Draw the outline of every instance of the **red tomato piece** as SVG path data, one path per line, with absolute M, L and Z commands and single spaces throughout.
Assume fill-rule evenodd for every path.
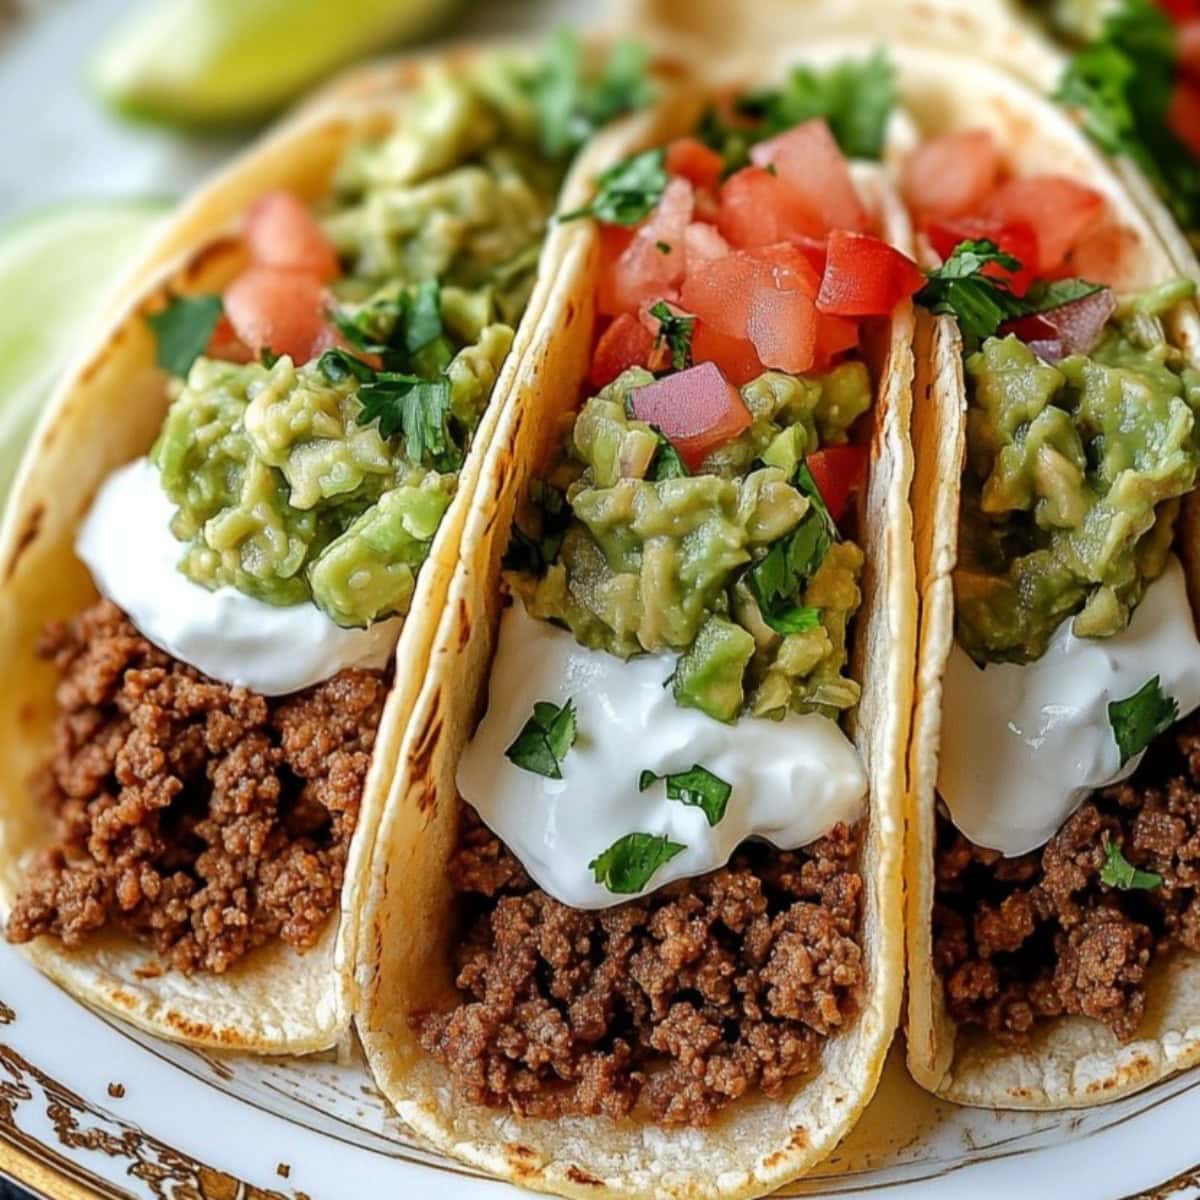
M 697 188 L 712 188 L 718 183 L 723 167 L 722 156 L 695 137 L 683 137 L 675 140 L 668 145 L 665 158 L 665 168 L 668 173 L 686 178 Z
M 1183 23 L 1191 19 L 1200 17 L 1200 2 L 1196 0 L 1156 0 L 1158 6 L 1177 24 Z
M 1077 276 L 1093 282 L 1102 283 L 1118 290 L 1127 290 L 1130 280 L 1137 276 L 1139 260 L 1141 256 L 1141 242 L 1136 233 L 1128 227 L 1111 222 L 1106 222 L 1083 237 L 1071 250 L 1057 274 L 1063 277 Z
M 218 320 L 205 352 L 206 357 L 228 362 L 245 363 L 252 361 L 254 356 L 250 349 L 239 339 L 228 318 L 223 314 Z
M 906 200 L 919 217 L 951 218 L 978 211 L 997 184 L 1000 168 L 1000 156 L 990 132 L 984 129 L 966 129 L 949 132 L 924 142 L 908 160 L 902 177 L 902 190 Z
M 715 330 L 729 337 L 745 338 L 752 289 L 763 276 L 763 266 L 743 251 L 705 263 L 685 280 L 680 292 L 681 305 Z
M 1181 77 L 1176 80 L 1167 116 L 1168 125 L 1177 138 L 1186 145 L 1194 157 L 1200 160 L 1200 84 L 1193 79 Z
M 805 204 L 779 177 L 757 167 L 747 167 L 730 176 L 721 187 L 719 201 L 718 227 L 722 235 L 735 247 L 750 247 L 787 241 L 799 237 L 821 237 L 825 231 L 820 212 Z
M 1039 248 L 1038 273 L 1044 275 L 1061 266 L 1073 246 L 1091 229 L 1103 219 L 1107 206 L 1105 198 L 1101 193 L 1066 177 L 1054 175 L 1035 175 L 1008 180 L 992 197 L 985 215 L 1006 222 L 1024 222 L 1036 230 Z
M 1178 67 L 1183 74 L 1200 82 L 1200 13 L 1196 18 L 1180 26 L 1177 32 L 1177 51 Z
M 820 277 L 802 248 L 786 243 L 758 247 L 746 252 L 764 267 L 763 278 L 778 290 L 799 290 L 811 299 L 815 299 L 820 287 Z
M 597 294 L 597 307 L 602 314 L 613 315 L 620 311 L 616 301 L 616 265 L 621 256 L 633 241 L 634 231 L 629 228 L 616 225 L 598 224 L 601 252 L 601 264 Z
M 690 471 L 696 470 L 710 451 L 734 438 L 751 425 L 751 417 L 736 387 L 727 380 L 715 363 L 705 362 L 658 380 L 631 393 L 631 403 L 634 416 L 655 426 L 669 439 Z
M 887 243 L 870 235 L 835 229 L 828 240 L 827 263 L 817 300 L 817 308 L 824 314 L 845 317 L 884 316 L 890 314 L 899 302 L 913 294 L 924 285 L 924 276 L 914 262 Z
M 677 178 L 670 181 L 659 203 L 617 259 L 608 280 L 602 283 L 599 298 L 602 313 L 634 312 L 646 299 L 656 299 L 675 289 L 683 278 L 686 258 L 685 235 L 693 213 L 693 195 L 691 185 L 685 180 Z
M 316 275 L 264 266 L 251 266 L 237 276 L 224 292 L 224 310 L 237 337 L 257 356 L 266 348 L 279 355 L 287 354 L 299 365 L 335 343 L 334 335 L 324 319 L 328 299 L 322 282 Z
M 747 324 L 749 338 L 764 366 L 797 374 L 810 370 L 815 360 L 817 313 L 812 299 L 801 290 L 780 290 L 770 287 L 758 286 L 753 290 Z
M 250 206 L 245 221 L 245 238 L 254 264 L 305 272 L 324 281 L 332 280 L 339 275 L 340 269 L 335 249 L 304 203 L 291 192 L 280 190 L 263 194 Z
M 631 366 L 646 366 L 653 347 L 654 337 L 636 317 L 628 313 L 622 313 L 616 317 L 600 337 L 595 349 L 588 377 L 590 384 L 597 389 L 605 386 Z
M 824 238 L 797 237 L 791 240 L 804 254 L 819 276 L 824 273 L 826 262 L 826 242 Z
M 817 367 L 822 368 L 828 366 L 835 357 L 856 347 L 859 341 L 859 330 L 856 322 L 845 318 L 818 313 L 817 317 L 815 354 Z
M 800 204 L 817 217 L 822 228 L 817 233 L 837 228 L 864 231 L 870 227 L 869 216 L 853 183 L 848 163 L 825 121 L 817 117 L 752 147 L 751 160 L 757 166 L 774 165 L 781 180 Z
M 807 456 L 806 463 L 824 503 L 835 521 L 840 521 L 845 514 L 850 496 L 861 489 L 866 480 L 868 460 L 868 447 L 856 445 L 827 447 Z
M 686 228 L 684 240 L 686 272 L 692 273 L 705 263 L 728 255 L 732 251 L 729 245 L 714 225 L 701 221 L 694 221 Z
M 754 345 L 748 339 L 728 337 L 698 319 L 693 329 L 692 347 L 693 359 L 695 363 L 714 362 L 730 382 L 739 387 L 759 376 L 767 369 L 758 357 Z
M 1037 235 L 1033 227 L 1024 221 L 1007 222 L 985 218 L 968 216 L 954 219 L 933 220 L 923 226 L 932 246 L 943 260 L 948 259 L 957 245 L 964 240 L 989 240 L 1001 250 L 1011 255 L 1021 263 L 1021 270 L 1010 272 L 998 264 L 990 264 L 983 273 L 995 278 L 1008 278 L 1011 290 L 1018 296 L 1024 296 L 1036 277 L 1039 255 Z

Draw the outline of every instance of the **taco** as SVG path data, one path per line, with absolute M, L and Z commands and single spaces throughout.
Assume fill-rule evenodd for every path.
M 943 55 L 900 86 L 921 135 L 897 166 L 931 272 L 919 295 L 915 516 L 921 631 L 910 764 L 907 1053 L 911 1071 L 921 1084 L 958 1103 L 1053 1109 L 1105 1101 L 1200 1060 L 1200 947 L 1195 866 L 1200 648 L 1194 623 L 1200 333 L 1192 281 L 1182 278 L 1153 225 L 1068 116 L 1011 77 Z
M 835 1146 L 872 1094 L 898 1017 L 901 982 L 901 801 L 916 630 L 909 513 L 912 292 L 921 285 L 904 212 L 877 163 L 848 163 L 845 151 L 878 156 L 891 106 L 891 72 L 878 57 L 838 66 L 840 109 L 795 117 L 815 75 L 802 67 L 780 89 L 686 97 L 641 119 L 584 209 L 561 218 L 580 235 L 560 269 L 513 404 L 503 414 L 464 531 L 462 553 L 388 799 L 361 913 L 357 1027 L 374 1076 L 403 1119 L 442 1149 L 525 1186 L 570 1195 L 740 1196 L 764 1193 L 811 1166 Z
M 0 911 L 9 941 L 24 945 L 39 968 L 80 997 L 164 1037 L 264 1052 L 303 1052 L 330 1047 L 348 1024 L 354 923 L 338 917 L 353 906 L 407 713 L 421 682 L 483 452 L 506 406 L 568 235 L 545 233 L 571 158 L 597 127 L 645 96 L 645 58 L 624 47 L 598 67 L 585 66 L 575 43 L 559 42 L 541 63 L 524 54 L 476 53 L 408 69 L 407 85 L 359 104 L 323 105 L 266 140 L 185 210 L 150 253 L 187 246 L 175 264 L 152 275 L 65 379 L 24 462 L 0 541 L 0 643 L 6 668 L 0 777 Z M 603 164 L 603 138 L 580 158 L 581 181 Z

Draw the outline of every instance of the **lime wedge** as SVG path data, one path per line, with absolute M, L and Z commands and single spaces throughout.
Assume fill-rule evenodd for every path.
M 130 203 L 102 202 L 58 207 L 27 217 L 0 230 L 0 292 L 7 300 L 0 312 L 0 505 L 6 496 L 25 444 L 39 416 L 56 377 L 106 295 L 165 210 L 165 204 L 143 201 Z
M 92 78 L 103 97 L 125 115 L 175 124 L 207 126 L 248 122 L 265 117 L 336 67 L 388 44 L 412 40 L 430 31 L 458 4 L 455 0 L 246 0 L 149 0 L 100 48 Z

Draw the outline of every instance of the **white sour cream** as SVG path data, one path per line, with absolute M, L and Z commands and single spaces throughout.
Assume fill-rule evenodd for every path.
M 667 680 L 675 667 L 671 657 L 643 656 L 628 661 L 580 646 L 569 632 L 528 616 L 517 602 L 503 614 L 490 682 L 488 711 L 458 765 L 458 790 L 518 858 L 538 885 L 561 902 L 580 909 L 602 909 L 628 900 L 597 883 L 588 863 L 632 831 L 664 836 L 687 847 L 654 873 L 645 891 L 719 868 L 742 841 L 755 835 L 787 850 L 817 840 L 839 821 L 853 822 L 861 816 L 868 782 L 856 750 L 836 723 L 819 715 L 789 715 L 781 722 L 746 717 L 732 727 L 674 702 Z M 504 756 L 540 700 L 560 705 L 572 698 L 578 717 L 578 738 L 561 763 L 562 780 L 552 780 L 516 766 Z M 639 793 L 639 773 L 647 768 L 660 775 L 688 770 L 697 763 L 733 786 L 723 819 L 713 828 L 700 808 L 667 799 L 663 781 Z
M 1163 692 L 1177 702 L 1181 718 L 1200 705 L 1200 653 L 1181 565 L 1173 555 L 1163 575 L 1150 586 L 1124 632 L 1102 639 L 1075 637 L 1068 619 L 1056 631 L 1044 656 L 1030 664 L 991 664 L 982 670 L 955 644 L 945 678 L 938 788 L 955 824 L 973 843 L 1014 856 L 1044 845 L 1093 789 L 1127 778 L 1142 759 L 1140 754 L 1122 766 L 1108 715 L 1108 703 L 1130 697 L 1157 675 Z
M 99 591 L 123 610 L 143 636 L 170 655 L 218 681 L 269 695 L 284 695 L 306 688 L 350 667 L 379 668 L 387 664 L 403 623 L 399 617 L 362 629 L 342 629 L 312 603 L 278 607 L 258 600 L 228 586 L 211 591 L 187 578 L 178 568 L 183 548 L 169 528 L 175 511 L 151 462 L 143 457 L 114 472 L 103 484 L 77 535 L 76 552 L 89 569 Z

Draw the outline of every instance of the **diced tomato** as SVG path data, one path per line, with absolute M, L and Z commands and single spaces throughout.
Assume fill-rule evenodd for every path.
M 788 243 L 779 243 L 755 248 L 747 252 L 753 259 L 764 266 L 764 277 L 770 281 L 771 286 L 779 290 L 798 290 L 814 300 L 819 290 L 821 277 L 812 265 L 803 249 Z
M 934 248 L 943 260 L 948 259 L 960 242 L 968 240 L 989 240 L 1001 250 L 1013 256 L 1022 264 L 1018 272 L 1010 272 L 994 262 L 984 269 L 984 274 L 997 278 L 1008 278 L 1011 289 L 1017 296 L 1024 296 L 1036 277 L 1039 258 L 1037 235 L 1033 227 L 1024 221 L 1009 222 L 979 217 L 966 216 L 952 219 L 932 220 L 925 224 L 924 230 Z
M 645 366 L 652 350 L 654 340 L 653 336 L 636 317 L 628 313 L 622 313 L 616 317 L 601 336 L 596 346 L 588 376 L 589 382 L 594 388 L 602 388 L 631 366 Z
M 781 290 L 767 286 L 756 286 L 753 291 L 747 323 L 747 331 L 760 359 L 767 367 L 798 374 L 812 369 L 815 358 L 817 313 L 812 299 L 801 290 Z
M 856 445 L 827 447 L 807 456 L 806 463 L 823 501 L 835 521 L 840 521 L 845 514 L 850 496 L 859 490 L 865 484 L 868 460 L 868 447 Z
M 655 426 L 671 441 L 688 469 L 695 471 L 710 451 L 734 438 L 750 425 L 751 417 L 736 387 L 727 380 L 715 363 L 705 362 L 668 376 L 631 393 L 631 403 L 634 416 Z
M 340 272 L 337 254 L 332 244 L 302 201 L 289 191 L 278 190 L 261 195 L 251 206 L 245 219 L 245 238 L 254 264 L 305 272 L 325 282 L 336 278 Z
M 1200 0 L 1156 0 L 1158 6 L 1170 17 L 1172 21 L 1178 24 L 1200 16 Z
M 723 238 L 714 225 L 701 221 L 694 221 L 687 227 L 684 238 L 685 254 L 685 265 L 687 273 L 693 273 L 705 263 L 725 256 L 731 252 L 728 242 Z
M 824 272 L 826 261 L 826 242 L 824 238 L 797 237 L 791 240 L 805 255 L 811 265 L 820 277 Z
M 796 201 L 818 218 L 823 231 L 837 228 L 864 231 L 870 227 L 869 216 L 855 188 L 846 159 L 824 120 L 817 117 L 752 147 L 751 160 L 758 167 L 773 164 L 781 181 L 788 187 Z
M 266 348 L 277 354 L 287 354 L 297 363 L 302 363 L 336 343 L 335 337 L 324 319 L 328 298 L 321 279 L 311 274 L 265 266 L 251 266 L 238 275 L 224 292 L 225 312 L 236 335 L 257 356 Z
M 764 267 L 743 251 L 707 263 L 685 280 L 680 291 L 681 305 L 715 330 L 729 337 L 745 338 L 751 295 L 755 283 L 762 278 Z
M 665 170 L 672 175 L 680 175 L 687 179 L 697 188 L 713 188 L 719 180 L 724 165 L 721 155 L 694 137 L 683 137 L 675 140 L 668 145 L 665 158 Z
M 1200 13 L 1195 20 L 1191 20 L 1180 26 L 1177 32 L 1177 64 L 1180 72 L 1200 82 Z
M 696 219 L 715 226 L 719 218 L 720 207 L 717 186 L 705 188 L 696 188 L 695 195 L 694 215 Z
M 1176 81 L 1167 115 L 1167 122 L 1175 136 L 1186 145 L 1194 157 L 1200 159 L 1200 84 L 1192 79 L 1181 76 Z
M 1112 222 L 1106 222 L 1084 236 L 1072 249 L 1057 273 L 1064 277 L 1075 276 L 1122 290 L 1137 273 L 1139 259 L 1141 255 L 1141 240 L 1131 228 Z
M 859 344 L 859 330 L 856 322 L 845 318 L 818 313 L 816 332 L 816 366 L 820 368 L 828 366 L 836 356 L 852 349 Z
M 890 314 L 899 302 L 913 294 L 924 285 L 924 276 L 914 262 L 887 243 L 870 235 L 835 229 L 829 237 L 826 268 L 817 299 L 817 308 L 824 314 L 845 317 L 882 316 Z
M 238 337 L 227 316 L 222 315 L 218 320 L 205 352 L 206 357 L 223 361 L 242 363 L 251 362 L 254 356 L 251 350 Z
M 767 369 L 757 355 L 754 345 L 748 339 L 728 337 L 698 319 L 693 329 L 692 347 L 693 359 L 696 363 L 711 362 L 716 364 L 728 380 L 739 387 L 761 375 Z
M 621 256 L 633 241 L 634 231 L 627 227 L 616 225 L 598 224 L 601 250 L 601 264 L 597 294 L 597 307 L 601 313 L 612 315 L 620 311 L 615 295 L 616 265 Z
M 1054 175 L 1036 175 L 1010 179 L 998 189 L 989 202 L 986 215 L 1005 222 L 1025 222 L 1037 231 L 1039 254 L 1038 273 L 1044 275 L 1052 272 L 1062 265 L 1072 247 L 1091 229 L 1103 219 L 1107 206 L 1105 198 L 1101 193 L 1066 177 Z
M 800 200 L 792 189 L 776 176 L 758 167 L 747 167 L 730 176 L 721 187 L 718 227 L 722 235 L 734 246 L 744 248 L 781 242 L 800 237 L 821 237 L 825 231 L 820 213 Z
M 684 239 L 693 211 L 693 195 L 691 185 L 683 178 L 671 180 L 658 204 L 617 259 L 606 280 L 602 281 L 598 302 L 602 313 L 612 314 L 634 311 L 647 299 L 660 297 L 676 288 L 683 278 L 686 256 Z
M 991 133 L 984 129 L 964 129 L 946 133 L 924 142 L 909 159 L 903 174 L 902 189 L 906 200 L 919 217 L 951 218 L 978 211 L 995 187 L 999 176 L 1000 158 Z

